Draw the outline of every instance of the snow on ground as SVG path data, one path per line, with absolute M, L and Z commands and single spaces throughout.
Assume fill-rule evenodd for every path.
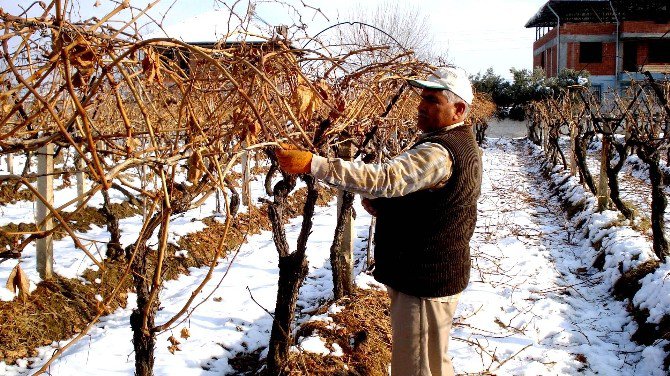
M 633 154 L 628 156 L 619 174 L 619 186 L 621 199 L 635 208 L 639 217 L 636 221 L 640 222 L 642 216 L 648 222 L 651 212 L 651 185 L 649 179 L 648 166 L 637 155 Z M 589 143 L 586 161 L 587 165 L 597 186 L 600 173 L 600 164 L 602 143 L 601 140 L 602 136 L 598 135 Z M 569 137 L 561 137 L 559 142 L 568 162 L 571 154 L 569 142 Z M 670 231 L 670 206 L 666 211 L 664 216 L 666 232 Z M 662 158 L 660 166 L 662 170 L 669 171 L 670 169 Z M 665 186 L 664 189 L 666 195 L 670 194 L 670 187 Z M 650 228 L 645 235 L 650 237 L 653 235 Z M 614 156 L 613 162 L 618 162 L 618 156 Z M 621 138 L 621 135 L 616 135 L 617 138 Z M 621 143 L 621 140 L 616 141 Z
M 604 232 L 609 217 L 593 217 L 593 233 L 575 230 L 565 218 L 557 199 L 553 197 L 541 175 L 538 154 L 531 154 L 524 141 L 491 140 L 484 154 L 484 176 L 477 228 L 472 242 L 473 256 L 471 283 L 462 296 L 457 312 L 450 353 L 458 373 L 476 374 L 486 372 L 502 375 L 663 375 L 663 342 L 646 348 L 629 341 L 636 328 L 623 303 L 614 300 L 609 293 L 613 276 L 610 268 L 602 272 L 589 268 L 593 251 L 588 240 L 596 234 L 604 238 L 613 234 Z M 269 310 L 274 308 L 277 278 L 277 255 L 269 231 L 249 237 L 233 261 L 233 254 L 221 260 L 209 285 L 196 301 L 212 294 L 186 321 L 159 335 L 156 348 L 155 375 L 235 374 L 227 361 L 237 353 L 261 349 L 267 345 L 272 319 L 259 305 Z M 50 375 L 94 374 L 99 375 L 132 375 L 134 362 L 128 318 L 134 305 L 134 296 L 129 294 L 129 305 L 102 319 L 89 334 L 52 365 Z M 302 311 L 299 322 L 311 319 L 306 313 L 330 299 L 332 287 L 328 255 L 335 224 L 334 201 L 330 206 L 317 208 L 307 253 L 310 265 L 309 275 L 300 292 L 299 305 Z M 161 307 L 156 321 L 160 324 L 177 312 L 207 271 L 202 269 L 191 269 L 191 274 L 166 283 L 161 293 Z M 64 341 L 41 349 L 39 358 L 20 360 L 16 366 L 0 365 L 0 375 L 23 375 L 40 365 Z M 370 217 L 357 205 L 356 235 L 357 272 L 363 268 L 365 239 Z M 179 236 L 179 222 L 197 227 L 198 219 L 211 214 L 213 204 L 209 200 L 205 206 L 174 220 L 175 236 Z M 329 352 L 317 336 L 302 339 L 300 347 L 304 351 Z M 301 220 L 296 217 L 287 227 L 290 244 L 294 247 Z M 172 335 L 180 340 L 179 351 L 170 355 L 167 338 Z M 362 285 L 375 285 L 366 274 L 359 274 L 355 281 Z M 588 199 L 584 193 L 573 188 L 574 199 Z M 128 231 L 137 225 L 131 217 L 124 222 Z M 191 336 L 187 339 L 180 338 L 179 333 L 186 326 Z M 618 239 L 629 239 L 639 245 L 633 236 L 623 234 Z M 657 279 L 649 278 L 649 290 Z
M 54 240 L 54 272 L 68 278 L 76 278 L 82 275 L 86 269 L 97 269 L 95 263 L 82 251 L 76 248 L 71 238 L 67 237 L 60 240 Z M 176 244 L 180 237 L 204 229 L 205 225 L 201 220 L 216 213 L 216 195 L 211 195 L 201 206 L 172 217 L 169 226 L 169 242 Z M 6 281 L 12 269 L 19 262 L 29 278 L 32 291 L 41 280 L 36 270 L 36 252 L 35 243 L 33 242 L 24 249 L 20 260 L 8 260 L 0 265 L 0 281 Z M 12 223 L 35 223 L 35 203 L 30 201 L 19 201 L 13 204 L 0 205 L 0 227 Z M 91 230 L 84 232 L 75 232 L 89 252 L 99 261 L 105 259 L 106 244 L 111 236 L 106 228 L 91 224 Z M 137 240 L 144 221 L 140 214 L 119 220 L 122 248 L 132 244 Z M 62 179 L 54 179 L 54 200 L 57 207 L 77 197 L 76 186 L 72 178 L 73 186 L 63 187 Z M 264 186 L 264 177 L 253 177 L 250 182 L 250 195 L 253 202 L 260 197 L 266 197 Z M 116 189 L 109 189 L 110 202 L 122 202 L 127 198 Z M 98 208 L 102 207 L 103 201 L 102 195 L 98 191 L 86 205 Z M 0 287 L 0 300 L 12 300 L 14 296 L 2 283 Z M 25 162 L 25 156 L 14 156 L 15 172 L 20 172 Z M 140 183 L 136 175 L 126 174 L 126 180 L 138 187 Z M 158 228 L 148 244 L 157 244 Z M 3 161 L 0 173 L 6 173 L 6 165 Z M 246 206 L 240 205 L 239 212 L 247 210 Z M 147 189 L 152 189 L 154 183 L 149 183 Z M 234 171 L 241 172 L 240 165 Z M 73 210 L 75 206 L 71 206 L 68 210 Z
M 551 177 L 564 197 L 569 197 L 572 204 L 584 199 L 587 203 L 582 211 L 572 219 L 572 223 L 585 223 L 583 235 L 591 245 L 600 242 L 605 253 L 604 276 L 612 287 L 621 274 L 649 260 L 659 260 L 652 252 L 652 232 L 650 228 L 643 232 L 640 227 L 644 228 L 643 221 L 648 221 L 651 213 L 651 191 L 648 167 L 637 155 L 629 155 L 619 176 L 620 195 L 623 201 L 632 204 L 637 211 L 634 223 L 638 228 L 634 229 L 622 220 L 622 215 L 613 209 L 600 213 L 596 211 L 595 199 L 578 181 L 576 177 L 568 177 L 568 173 L 559 167 L 555 167 Z M 632 303 L 637 307 L 650 310 L 650 314 L 646 321 L 652 324 L 659 324 L 664 316 L 670 315 L 670 285 L 667 281 L 670 272 L 667 259 L 657 270 L 640 281 L 641 287 L 634 297 Z M 601 143 L 597 137 L 589 146 L 589 154 L 587 158 L 587 164 L 596 182 L 599 172 Z M 582 256 L 584 263 L 591 264 L 597 253 L 592 250 L 585 252 Z M 666 237 L 670 226 L 670 205 L 664 213 Z M 561 142 L 567 158 L 569 154 L 568 139 L 562 137 Z M 662 161 L 661 169 L 668 172 L 669 168 Z M 666 196 L 670 193 L 670 188 L 665 185 L 664 189 Z M 655 346 L 659 348 L 668 341 L 663 341 Z M 541 158 L 539 149 L 535 152 Z
M 216 267 L 212 281 L 199 297 L 207 297 L 220 281 L 220 286 L 207 301 L 203 304 L 184 322 L 157 337 L 155 375 L 214 374 L 235 374 L 227 361 L 239 352 L 255 350 L 266 347 L 273 319 L 263 309 L 273 310 L 276 297 L 278 255 L 269 231 L 257 235 L 250 236 L 235 258 L 231 254 Z M 100 322 L 87 337 L 69 350 L 50 369 L 51 375 L 95 374 L 104 375 L 133 374 L 134 358 L 128 319 L 135 303 L 135 295 L 129 294 L 127 308 L 118 310 Z M 312 234 L 309 239 L 307 255 L 310 267 L 309 276 L 301 290 L 298 304 L 305 311 L 310 311 L 332 297 L 332 288 L 329 255 L 336 220 L 333 202 L 329 207 L 317 207 Z M 206 268 L 193 269 L 190 275 L 166 282 L 161 294 L 161 308 L 156 319 L 157 323 L 166 321 L 180 309 L 207 272 Z M 358 235 L 356 244 L 358 271 L 364 265 L 362 249 L 370 220 L 361 207 L 357 207 L 358 217 L 356 231 Z M 288 241 L 294 249 L 302 218 L 294 218 L 287 226 Z M 44 362 L 59 344 L 40 348 L 40 358 L 27 360 L 34 367 Z M 30 373 L 30 368 L 10 366 L 3 368 L 0 362 L 0 374 L 15 375 Z M 180 350 L 173 355 L 168 352 L 169 343 L 167 338 L 172 335 L 181 340 Z M 186 339 L 179 338 L 180 329 L 187 327 L 192 337 Z M 318 348 L 312 340 L 303 345 L 309 349 Z
M 503 375 L 571 375 L 575 374 L 628 375 L 662 375 L 662 357 L 656 357 L 661 345 L 646 349 L 629 340 L 636 327 L 627 313 L 625 304 L 610 297 L 610 281 L 583 261 L 582 254 L 593 250 L 567 222 L 558 201 L 551 197 L 538 165 L 536 155 L 530 156 L 520 142 L 488 140 L 491 145 L 484 152 L 485 167 L 482 196 L 480 201 L 478 226 L 472 242 L 474 254 L 471 282 L 461 299 L 457 313 L 457 322 L 453 334 L 451 353 L 457 372 L 477 373 L 487 371 Z

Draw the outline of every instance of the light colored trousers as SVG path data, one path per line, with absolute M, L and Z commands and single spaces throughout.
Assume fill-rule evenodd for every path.
M 453 299 L 445 298 L 438 300 L 414 297 L 397 291 L 387 287 L 391 302 L 392 350 L 391 376 L 454 376 L 454 371 L 451 360 L 447 352 L 450 332 L 454 315 L 460 294 Z

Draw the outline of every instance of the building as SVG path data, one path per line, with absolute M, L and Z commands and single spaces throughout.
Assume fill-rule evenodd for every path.
M 536 37 L 533 46 L 533 66 L 543 68 L 548 77 L 555 77 L 561 69 L 567 68 L 590 73 L 593 91 L 602 93 L 627 87 L 631 81 L 643 79 L 643 72 L 648 71 L 660 80 L 670 73 L 670 0 L 548 0 L 526 24 L 526 28 L 536 28 Z
M 224 50 L 232 51 L 234 49 L 254 49 L 258 51 L 269 52 L 288 47 L 292 47 L 287 40 L 288 30 L 286 26 L 273 26 L 255 21 L 243 23 L 236 18 L 231 17 L 230 10 L 213 10 L 195 16 L 152 32 L 144 36 L 144 39 L 161 38 L 172 38 L 194 46 L 210 49 L 221 50 L 213 53 L 212 57 L 216 58 Z M 169 64 L 176 64 L 186 74 L 192 75 L 196 80 L 217 83 L 219 79 L 227 81 L 210 62 L 201 56 L 196 55 L 181 47 L 159 47 L 157 49 L 164 63 Z

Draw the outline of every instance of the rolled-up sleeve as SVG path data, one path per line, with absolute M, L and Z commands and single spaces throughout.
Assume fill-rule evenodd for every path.
M 360 161 L 347 161 L 337 158 L 326 158 L 318 156 L 314 156 L 311 163 L 311 172 L 314 177 L 344 190 L 359 194 L 368 198 L 401 196 L 424 189 L 437 187 L 445 184 L 452 172 L 452 159 L 448 151 L 438 143 L 426 142 L 399 155 L 386 163 L 378 164 L 367 164 Z

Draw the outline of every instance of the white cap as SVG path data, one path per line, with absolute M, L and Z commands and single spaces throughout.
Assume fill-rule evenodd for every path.
M 472 104 L 474 96 L 471 84 L 466 73 L 461 69 L 450 67 L 440 68 L 435 71 L 425 80 L 415 80 L 411 79 L 407 82 L 412 86 L 420 88 L 442 90 L 447 90 L 455 94 L 468 104 Z

